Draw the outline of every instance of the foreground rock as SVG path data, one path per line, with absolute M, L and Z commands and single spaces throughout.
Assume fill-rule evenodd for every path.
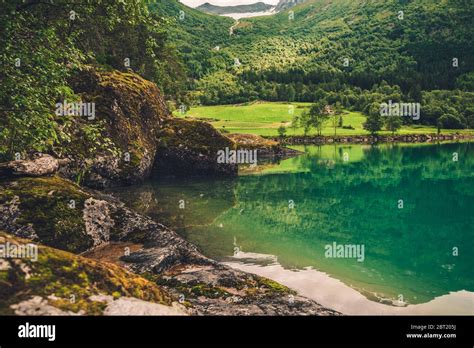
M 59 161 L 53 157 L 49 155 L 45 154 L 38 154 L 33 156 L 32 160 L 20 160 L 4 163 L 0 163 L 0 179 L 4 179 L 10 177 L 20 177 L 24 176 L 33 177 L 38 177 L 53 174 L 57 172 L 59 168 Z
M 108 196 L 82 188 L 67 180 L 56 177 L 22 178 L 17 180 L 0 182 L 0 228 L 17 236 L 23 237 L 48 246 L 76 253 L 81 253 L 96 247 L 112 242 L 121 242 L 146 243 L 154 248 L 155 266 L 160 270 L 166 268 L 168 263 L 183 259 L 202 258 L 195 247 L 181 238 L 174 232 L 146 217 L 138 214 L 125 207 L 122 203 Z
M 116 265 L 103 263 L 44 246 L 39 246 L 36 256 L 31 250 L 26 258 L 11 254 L 12 248 L 27 250 L 26 246 L 33 248 L 37 246 L 29 241 L 0 232 L 0 245 L 7 246 L 10 251 L 8 257 L 0 258 L 0 314 L 33 315 L 145 315 L 149 314 L 164 315 L 183 315 L 187 314 L 184 307 L 172 302 L 171 297 L 168 293 L 155 284 L 141 277 L 131 273 Z
M 0 211 L 4 213 L 0 221 L 0 228 L 17 236 L 26 236 L 36 242 L 76 253 L 86 251 L 93 253 L 96 247 L 100 247 L 100 254 L 105 255 L 109 254 L 114 261 L 129 270 L 144 275 L 172 295 L 174 300 L 182 302 L 191 314 L 242 315 L 305 315 L 309 314 L 326 315 L 337 315 L 337 312 L 327 309 L 312 301 L 297 295 L 288 288 L 264 278 L 229 268 L 203 256 L 195 246 L 183 239 L 173 231 L 145 216 L 135 213 L 113 198 L 83 189 L 68 181 L 57 177 L 48 178 L 22 178 L 17 180 L 2 182 L 0 186 Z M 67 205 L 72 199 L 75 203 L 74 209 Z M 10 295 L 15 296 L 14 290 Z M 111 253 L 106 250 L 112 248 Z

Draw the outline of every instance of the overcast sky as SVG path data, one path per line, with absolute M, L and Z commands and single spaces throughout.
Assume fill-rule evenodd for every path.
M 232 6 L 246 4 L 250 4 L 258 2 L 263 2 L 267 4 L 273 5 L 277 4 L 279 0 L 180 0 L 180 1 L 188 6 L 192 7 L 196 7 L 204 3 L 208 2 L 214 5 L 223 6 Z

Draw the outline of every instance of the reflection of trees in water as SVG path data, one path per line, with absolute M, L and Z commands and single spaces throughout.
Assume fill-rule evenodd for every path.
M 323 246 L 333 242 L 366 245 L 367 260 L 362 264 L 346 262 L 352 273 L 347 278 L 377 284 L 387 282 L 395 284 L 411 302 L 420 302 L 450 291 L 465 289 L 474 290 L 473 277 L 474 262 L 465 251 L 474 249 L 474 238 L 472 229 L 474 198 L 472 192 L 473 162 L 469 144 L 449 144 L 435 149 L 431 146 L 409 147 L 394 146 L 365 148 L 363 161 L 343 163 L 336 161 L 335 165 L 329 168 L 321 163 L 315 154 L 300 159 L 301 163 L 311 173 L 302 173 L 245 177 L 240 179 L 236 191 L 239 210 L 243 208 L 246 213 L 239 217 L 233 209 L 220 218 L 240 240 L 251 240 L 255 248 L 251 251 L 277 255 L 281 264 L 289 268 L 307 266 L 334 268 L 337 276 L 337 265 L 345 262 L 325 259 L 323 255 Z M 465 252 L 457 257 L 453 257 L 451 251 L 454 246 L 462 246 Z M 459 152 L 460 162 L 452 162 L 452 152 Z M 288 202 L 291 198 L 295 203 L 295 209 L 288 209 Z M 404 208 L 399 210 L 396 203 L 403 198 Z
M 176 229 L 184 229 L 188 224 L 197 225 L 204 225 L 209 224 L 213 221 L 226 210 L 231 208 L 235 202 L 234 195 L 235 180 L 231 179 L 218 179 L 214 180 L 204 179 L 194 179 L 196 180 L 182 181 L 177 185 L 175 181 L 169 180 L 148 181 L 142 185 L 128 188 L 121 188 L 114 191 L 126 204 L 137 211 L 145 214 L 171 228 Z
M 461 289 L 474 290 L 473 277 L 474 261 L 469 256 L 474 245 L 472 208 L 474 204 L 473 179 L 474 162 L 471 144 L 447 144 L 440 146 L 408 146 L 394 145 L 377 147 L 349 145 L 320 148 L 309 148 L 310 154 L 291 159 L 297 167 L 294 173 L 247 176 L 232 180 L 157 181 L 120 191 L 122 198 L 134 208 L 177 230 L 199 246 L 208 256 L 220 258 L 233 254 L 234 235 L 244 251 L 276 255 L 280 263 L 287 268 L 316 267 L 349 284 L 395 298 L 401 293 L 411 303 L 425 302 L 436 296 Z M 366 258 L 362 264 L 352 260 L 324 258 L 324 245 L 335 241 L 342 244 L 365 244 Z M 460 255 L 454 259 L 451 252 L 453 246 L 460 247 Z M 452 152 L 459 152 L 459 162 L 452 162 Z M 347 163 L 343 161 L 344 151 L 352 154 Z M 398 199 L 404 200 L 404 209 L 397 209 Z M 178 209 L 179 200 L 184 200 L 186 209 Z M 294 209 L 290 208 L 290 200 L 294 201 Z
M 424 178 L 437 179 L 450 179 L 469 176 L 471 172 L 467 169 L 474 167 L 473 148 L 468 142 L 463 144 L 445 144 L 441 146 L 437 146 L 434 152 L 434 146 L 406 146 L 393 144 L 381 146 L 364 146 L 363 151 L 364 155 L 363 160 L 343 162 L 344 151 L 335 150 L 336 154 L 332 158 L 322 157 L 318 158 L 317 151 L 310 156 L 302 156 L 299 160 L 299 164 L 302 168 L 307 169 L 325 183 L 336 181 L 341 181 L 341 185 L 345 183 L 344 178 L 357 181 L 346 182 L 351 185 L 357 182 L 375 182 L 379 179 L 383 179 L 383 182 L 377 184 L 388 186 L 397 184 L 408 175 L 420 175 Z M 332 159 L 336 164 L 328 167 L 325 162 L 320 161 Z M 453 152 L 457 152 L 459 156 L 459 162 L 452 161 Z M 328 151 L 324 151 L 326 156 Z

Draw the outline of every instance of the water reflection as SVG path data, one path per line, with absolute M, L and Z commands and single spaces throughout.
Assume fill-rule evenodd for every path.
M 304 155 L 260 168 L 257 175 L 244 175 L 235 180 L 154 180 L 140 187 L 134 187 L 120 193 L 123 199 L 136 208 L 167 224 L 198 245 L 207 256 L 227 261 L 236 251 L 272 255 L 278 259 L 278 265 L 283 270 L 298 270 L 309 277 L 305 281 L 312 285 L 308 267 L 319 271 L 375 304 L 392 307 L 426 303 L 444 295 L 465 290 L 468 298 L 474 290 L 474 260 L 471 255 L 474 249 L 473 210 L 474 204 L 472 144 L 465 143 L 436 145 L 390 145 L 375 147 L 361 145 L 306 147 Z M 364 263 L 353 259 L 325 258 L 325 245 L 333 243 L 365 245 Z M 263 274 L 275 264 L 256 265 L 254 260 L 232 260 L 237 267 L 248 267 Z M 297 288 L 296 280 L 286 277 L 285 284 Z M 357 307 L 354 301 L 354 307 L 346 306 L 345 310 L 352 313 Z M 453 153 L 457 153 L 459 161 L 453 161 Z M 340 304 L 351 300 L 339 298 Z M 471 301 L 463 307 L 470 309 Z

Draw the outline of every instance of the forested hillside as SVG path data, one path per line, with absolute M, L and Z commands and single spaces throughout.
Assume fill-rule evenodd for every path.
M 104 70 L 117 69 L 123 71 L 132 70 L 149 80 L 156 82 L 169 99 L 180 99 L 186 83 L 185 70 L 176 50 L 167 39 L 170 20 L 149 12 L 146 2 L 142 0 L 119 1 L 102 0 L 71 3 L 67 0 L 47 1 L 32 0 L 28 1 L 14 0 L 1 3 L 0 20 L 0 59 L 2 66 L 0 73 L 0 158 L 13 158 L 13 154 L 25 151 L 45 151 L 56 145 L 71 141 L 71 134 L 67 131 L 72 119 L 55 115 L 55 104 L 59 101 L 77 102 L 81 97 L 74 94 L 70 81 L 74 75 L 85 76 L 80 72 L 88 66 Z M 106 143 L 101 137 L 99 125 L 88 125 L 84 128 L 85 136 L 102 146 Z
M 474 46 L 472 42 L 473 32 L 471 22 L 474 6 L 471 1 L 457 0 L 388 0 L 310 0 L 272 16 L 243 19 L 231 26 L 227 18 L 212 16 L 199 16 L 199 23 L 207 28 L 203 35 L 196 26 L 196 15 L 193 10 L 183 7 L 186 19 L 179 22 L 173 38 L 185 59 L 189 77 L 193 79 L 190 88 L 191 102 L 209 104 L 237 103 L 260 99 L 272 101 L 314 101 L 323 98 L 340 103 L 345 107 L 368 112 L 371 104 L 382 99 L 380 94 L 396 100 L 423 102 L 423 91 L 440 90 L 458 90 L 454 93 L 448 92 L 438 93 L 439 100 L 426 91 L 426 99 L 435 100 L 436 106 L 443 109 L 430 114 L 419 122 L 428 123 L 444 114 L 449 115 L 451 126 L 472 126 L 472 108 L 468 109 L 468 103 L 459 100 L 472 101 L 474 86 Z M 465 105 L 460 108 L 449 106 L 452 102 Z M 162 15 L 178 12 L 163 9 Z
M 75 4 L 67 1 L 14 0 L 2 3 L 0 15 L 0 58 L 3 67 L 0 71 L 0 155 L 8 152 L 10 159 L 15 152 L 24 149 L 40 151 L 70 139 L 64 119 L 54 116 L 55 103 L 61 100 L 79 101 L 70 85 L 70 78 L 89 65 L 105 70 L 133 71 L 159 85 L 170 105 L 217 104 L 241 103 L 255 100 L 312 102 L 323 100 L 330 104 L 340 103 L 343 108 L 371 114 L 382 101 L 422 102 L 423 116 L 418 122 L 450 128 L 472 128 L 474 121 L 474 54 L 472 18 L 474 3 L 468 0 L 370 0 L 308 0 L 276 15 L 239 20 L 202 13 L 173 0 L 156 1 L 134 0 L 122 1 L 100 0 Z M 92 127 L 86 131 L 92 140 L 101 131 Z
M 274 81 L 316 83 L 331 81 L 333 88 L 345 83 L 365 88 L 370 88 L 384 79 L 390 84 L 397 84 L 405 91 L 461 87 L 467 88 L 468 73 L 474 68 L 471 17 L 474 12 L 473 2 L 455 0 L 445 1 L 405 1 L 315 0 L 293 8 L 294 13 L 284 12 L 272 17 L 245 20 L 235 29 L 237 39 L 232 48 L 241 61 L 243 71 L 263 72 L 266 80 Z M 454 57 L 458 59 L 458 67 L 453 66 Z M 249 77 L 255 78 L 250 72 Z
M 219 48 L 227 46 L 230 39 L 229 30 L 234 21 L 230 18 L 206 14 L 188 7 L 180 3 L 176 0 L 168 0 L 154 3 L 150 5 L 150 11 L 168 20 L 167 31 L 170 39 L 180 52 L 183 60 L 186 64 L 188 77 L 191 79 L 199 79 L 213 71 L 221 70 L 225 70 L 231 58 L 229 55 L 222 55 Z

